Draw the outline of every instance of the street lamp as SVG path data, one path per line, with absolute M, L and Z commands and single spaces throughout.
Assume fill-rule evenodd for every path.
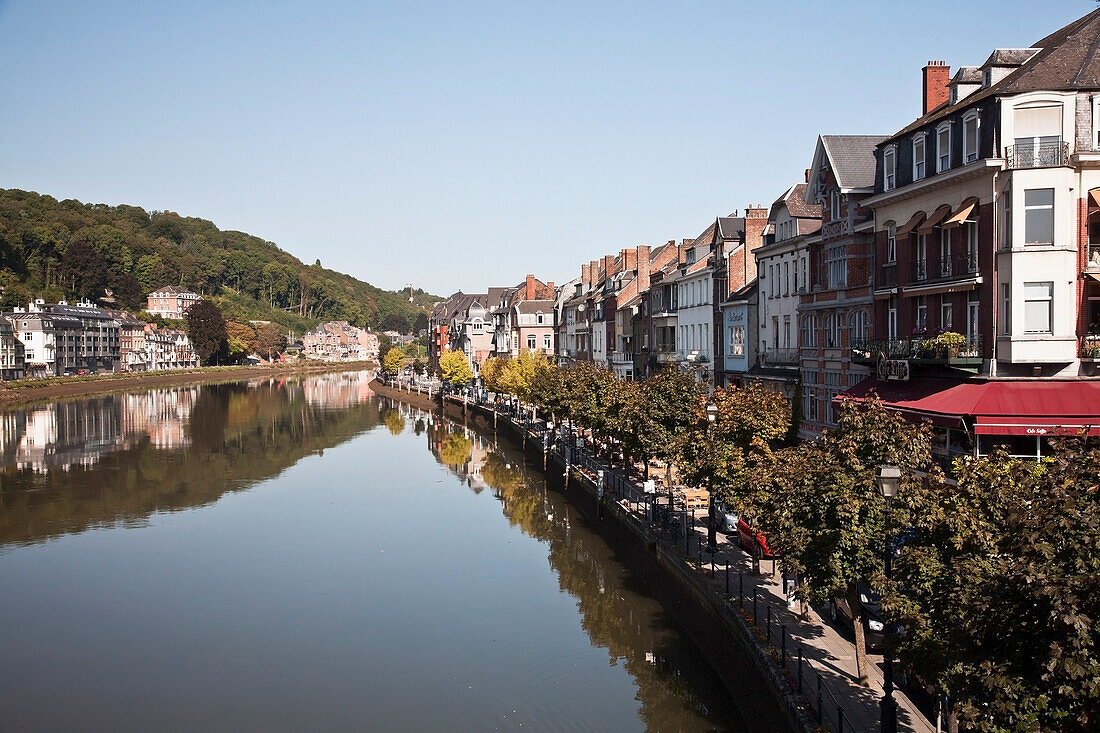
M 715 509 L 713 479 L 713 471 L 714 467 L 710 467 L 712 470 L 708 472 L 708 543 L 707 552 L 712 553 L 717 552 L 717 544 L 715 520 Z M 713 403 L 707 403 L 705 410 L 708 423 L 707 430 L 707 438 L 708 444 L 706 448 L 708 455 L 713 451 L 712 436 L 712 431 L 718 415 L 718 407 Z
M 885 501 L 885 551 L 884 555 L 885 575 L 887 582 L 891 581 L 892 571 L 892 549 L 891 534 L 892 500 L 896 496 L 901 478 L 901 469 L 893 465 L 883 465 L 876 469 L 875 482 Z M 893 658 L 890 644 L 886 642 L 884 651 L 883 684 L 884 694 L 880 702 L 881 712 L 880 730 L 884 733 L 897 733 L 897 703 L 893 696 Z

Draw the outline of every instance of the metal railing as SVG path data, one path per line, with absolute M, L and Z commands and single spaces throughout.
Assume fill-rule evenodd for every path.
M 797 348 L 779 348 L 766 350 L 759 355 L 759 362 L 761 366 L 796 365 L 799 363 L 799 352 Z
M 915 263 L 914 277 L 918 280 L 923 280 L 927 279 L 927 260 L 924 258 L 918 258 Z
M 866 361 L 881 355 L 888 359 L 923 359 L 928 360 L 961 358 L 966 359 L 976 359 L 981 357 L 982 349 L 982 335 L 964 336 L 964 342 L 956 347 L 947 347 L 939 343 L 935 336 L 922 336 L 905 339 L 855 339 L 852 343 L 852 357 Z
M 1100 270 L 1100 243 L 1090 243 L 1088 246 L 1088 255 L 1086 265 L 1086 269 L 1089 271 L 1096 271 Z
M 1056 141 L 1036 144 L 1019 144 L 1006 147 L 1005 152 L 1006 163 L 1009 168 L 1016 169 L 1057 166 L 1067 165 L 1069 157 L 1069 143 L 1060 140 Z

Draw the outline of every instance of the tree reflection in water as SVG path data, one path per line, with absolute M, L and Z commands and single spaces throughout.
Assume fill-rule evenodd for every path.
M 439 418 L 427 429 L 429 450 L 476 493 L 487 486 L 499 501 L 510 523 L 549 547 L 549 562 L 558 577 L 560 589 L 576 599 L 583 627 L 592 643 L 608 650 L 610 665 L 622 664 L 638 685 L 639 716 L 649 730 L 681 730 L 689 720 L 688 729 L 699 730 L 738 728 L 743 726 L 726 693 L 697 653 L 674 628 L 672 621 L 563 496 L 548 489 L 544 477 L 533 467 L 528 467 L 522 453 L 472 429 Z M 450 445 L 469 445 L 469 451 L 461 456 L 452 455 Z

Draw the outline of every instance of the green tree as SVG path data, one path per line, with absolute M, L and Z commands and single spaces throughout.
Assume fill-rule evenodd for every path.
M 465 386 L 473 380 L 473 371 L 464 353 L 457 351 L 447 351 L 439 357 L 439 367 L 443 379 L 456 386 Z
M 501 374 L 498 380 L 503 391 L 515 396 L 524 402 L 530 402 L 531 394 L 531 388 L 536 372 L 546 366 L 546 358 L 540 353 L 523 351 L 513 358 L 504 360 Z
M 673 366 L 662 369 L 643 383 L 643 396 L 645 408 L 644 419 L 639 428 L 639 441 L 641 453 L 648 460 L 651 456 L 666 461 L 667 470 L 666 481 L 671 485 L 671 464 L 679 455 L 682 444 L 694 420 L 693 411 L 702 390 L 701 385 L 690 375 L 682 372 Z
M 910 471 L 929 467 L 931 460 L 929 426 L 911 423 L 896 412 L 888 411 L 874 396 L 861 405 L 851 404 L 841 407 L 838 429 L 826 432 L 819 442 L 780 451 L 757 466 L 754 481 L 761 486 L 764 506 L 760 520 L 761 528 L 782 551 L 785 564 L 801 576 L 805 584 L 799 589 L 804 598 L 818 603 L 845 596 L 855 616 L 857 674 L 862 685 L 867 683 L 867 666 L 862 605 L 859 601 L 859 583 L 866 583 L 873 588 L 883 588 L 883 570 L 885 502 L 874 480 L 876 467 L 891 464 L 906 469 L 903 491 L 916 481 Z
M 498 393 L 503 393 L 506 391 L 502 383 L 501 379 L 503 372 L 505 361 L 494 356 L 490 356 L 484 361 L 479 371 L 479 375 L 485 388 L 490 391 Z
M 899 493 L 900 517 L 910 529 L 896 561 L 895 586 L 885 600 L 886 617 L 901 623 L 906 632 L 898 640 L 897 652 L 904 665 L 949 695 L 956 714 L 970 731 L 1078 731 L 1100 729 L 1100 654 L 1097 649 L 1100 613 L 1100 456 L 1093 439 L 1075 438 L 1055 442 L 1052 458 L 1040 464 L 1012 459 L 1002 452 L 983 458 L 956 461 L 958 482 L 922 481 Z
M 226 321 L 220 308 L 208 299 L 197 301 L 186 313 L 187 330 L 189 338 L 197 354 L 204 364 L 221 363 L 227 353 L 227 338 Z
M 398 374 L 404 366 L 405 360 L 405 356 L 402 350 L 398 348 L 392 348 L 387 353 L 382 362 L 384 370 L 389 374 L 394 375 Z

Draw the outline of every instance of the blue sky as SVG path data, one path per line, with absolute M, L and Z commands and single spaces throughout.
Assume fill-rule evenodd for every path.
M 925 2 L 917 6 L 886 2 L 438 2 L 70 2 L 0 0 L 0 185 L 95 203 L 124 203 L 210 219 L 221 228 L 248 231 L 296 255 L 393 290 L 409 282 L 439 294 L 517 283 L 529 272 L 560 283 L 578 275 L 580 263 L 633 246 L 696 236 L 717 215 L 772 201 L 810 165 L 817 134 L 890 133 L 920 115 L 920 68 L 932 58 L 957 66 L 981 64 L 994 47 L 1024 47 L 1097 7 L 1092 0 Z

